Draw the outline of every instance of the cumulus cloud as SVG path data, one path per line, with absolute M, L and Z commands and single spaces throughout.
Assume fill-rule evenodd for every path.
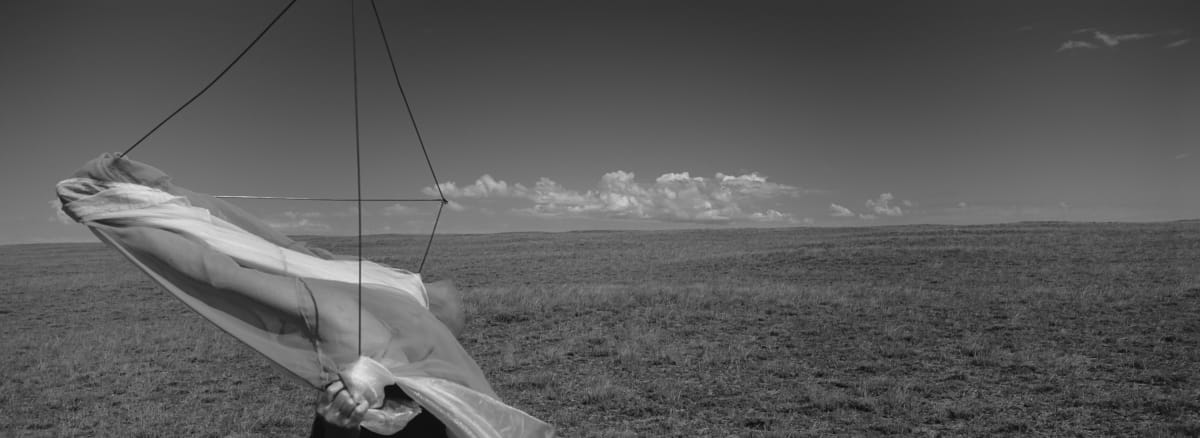
M 432 214 L 432 211 L 428 209 L 428 204 L 423 207 L 416 207 L 411 204 L 404 204 L 396 203 L 383 208 L 382 211 L 383 216 L 391 217 L 402 216 L 416 216 L 426 214 Z M 466 206 L 458 202 L 449 199 L 444 208 L 454 211 L 459 212 L 467 210 Z M 433 196 L 437 195 L 436 190 L 431 187 L 427 187 L 423 190 L 434 190 Z
M 968 207 L 968 204 L 965 202 L 960 202 L 957 204 L 957 208 L 964 209 Z
M 891 205 L 896 199 L 892 193 L 881 193 L 878 198 L 865 201 L 866 212 L 860 213 L 856 213 L 852 210 L 839 204 L 830 204 L 830 215 L 834 217 L 856 217 L 863 220 L 873 220 L 883 217 L 897 217 L 905 215 L 901 205 Z M 907 200 L 900 200 L 899 203 L 906 207 L 912 207 L 916 205 L 914 202 Z
M 769 209 L 765 212 L 755 212 L 750 215 L 749 219 L 762 222 L 775 222 L 788 220 L 790 216 L 773 209 Z
M 836 204 L 830 203 L 831 216 L 836 217 L 854 217 L 855 213 L 849 209 L 843 206 Z
M 687 172 L 662 174 L 651 183 L 638 182 L 634 173 L 619 170 L 604 174 L 594 189 L 583 191 L 570 189 L 546 177 L 541 178 L 531 187 L 496 180 L 489 175 L 482 176 L 473 184 L 461 187 L 452 182 L 443 183 L 441 187 L 448 197 L 472 198 L 499 197 L 525 199 L 533 202 L 533 206 L 519 211 L 541 216 L 639 219 L 682 222 L 724 223 L 739 221 L 765 223 L 799 223 L 792 214 L 762 205 L 781 198 L 799 196 L 802 192 L 799 188 L 770 181 L 764 176 L 754 173 L 740 175 L 716 174 L 714 178 L 694 177 Z M 436 195 L 436 189 L 427 186 L 423 192 Z
M 890 193 L 882 193 L 877 200 L 867 200 L 865 204 L 868 209 L 872 211 L 874 215 L 881 216 L 902 216 L 903 212 L 900 206 L 893 206 L 889 204 L 895 197 Z
M 766 177 L 761 176 L 756 173 L 752 173 L 738 176 L 728 175 L 721 173 L 716 173 L 716 179 L 720 181 L 720 185 L 727 187 L 739 193 L 762 198 L 766 198 L 785 195 L 797 196 L 801 192 L 795 187 L 766 181 Z M 686 172 L 680 175 L 685 179 L 688 175 Z
M 448 197 L 471 198 L 480 198 L 492 196 L 497 196 L 501 197 L 513 195 L 514 190 L 519 191 L 526 190 L 523 186 L 518 185 L 510 187 L 507 182 L 500 180 L 495 180 L 491 175 L 485 174 L 476 180 L 473 184 L 461 187 L 459 187 L 453 182 L 447 182 L 439 184 L 442 192 Z M 438 190 L 433 187 L 427 187 L 422 190 L 425 194 L 432 196 L 438 196 Z

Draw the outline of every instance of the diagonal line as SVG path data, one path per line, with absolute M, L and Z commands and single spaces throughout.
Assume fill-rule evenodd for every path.
M 384 27 L 378 11 L 377 5 L 375 0 L 370 0 L 378 28 L 380 32 L 393 74 L 396 84 L 399 90 L 413 129 L 425 158 L 429 169 L 433 178 L 440 197 L 445 203 L 445 198 L 435 171 L 430 159 L 428 152 L 419 129 L 400 79 L 396 65 Z
M 120 154 L 120 158 L 127 155 L 161 127 L 208 90 L 230 70 L 280 19 L 298 0 L 291 0 L 274 18 L 241 52 L 241 53 L 204 87 L 196 94 L 188 100 L 139 139 L 130 147 Z

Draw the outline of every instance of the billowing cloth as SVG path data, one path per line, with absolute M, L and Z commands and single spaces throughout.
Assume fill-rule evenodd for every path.
M 220 328 L 245 343 L 296 378 L 319 389 L 338 379 L 338 373 L 359 359 L 358 263 L 296 242 L 225 201 L 174 185 L 166 174 L 150 166 L 108 153 L 86 164 L 74 177 L 57 184 L 65 213 L 89 227 L 100 240 L 112 246 L 173 295 Z M 361 355 L 384 366 L 401 389 L 445 424 L 452 437 L 529 437 L 553 435 L 552 427 L 500 401 L 478 367 L 449 330 L 428 308 L 430 301 L 419 275 L 363 260 L 362 274 Z

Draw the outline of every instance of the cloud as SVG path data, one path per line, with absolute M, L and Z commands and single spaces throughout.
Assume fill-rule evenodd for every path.
M 740 175 L 716 174 L 714 178 L 694 177 L 687 172 L 662 174 L 651 183 L 637 182 L 635 173 L 618 170 L 604 174 L 594 189 L 583 191 L 569 189 L 544 176 L 531 187 L 496 180 L 489 175 L 484 175 L 470 185 L 459 187 L 453 182 L 442 183 L 441 187 L 448 197 L 470 198 L 501 197 L 524 199 L 532 202 L 533 206 L 518 211 L 539 216 L 632 219 L 678 222 L 720 223 L 737 222 L 774 223 L 799 223 L 793 215 L 765 205 L 784 198 L 800 196 L 804 191 L 796 187 L 769 181 L 767 177 L 754 173 Z M 433 187 L 426 187 L 424 193 L 437 193 Z
M 765 212 L 754 212 L 749 217 L 750 220 L 761 222 L 779 222 L 789 220 L 791 216 L 773 209 L 769 209 Z
M 965 202 L 960 202 L 957 204 L 957 208 L 962 209 L 964 209 L 968 207 L 968 204 Z
M 1185 152 L 1177 155 L 1172 158 L 1175 160 L 1182 160 L 1187 158 L 1191 155 L 1190 154 Z
M 1061 52 L 1062 51 L 1076 49 L 1094 49 L 1098 48 L 1098 46 L 1089 42 L 1072 40 L 1068 40 L 1061 45 L 1057 51 Z
M 1169 43 L 1164 46 L 1166 48 L 1176 48 L 1187 44 L 1192 40 L 1189 38 L 1184 38 L 1186 39 L 1177 40 Z
M 883 217 L 897 217 L 905 215 L 903 209 L 898 205 L 893 205 L 890 203 L 896 199 L 892 193 L 881 193 L 877 199 L 872 199 L 865 201 L 865 205 L 868 211 L 863 213 L 856 213 L 848 208 L 838 204 L 830 204 L 830 215 L 834 217 L 857 217 L 864 220 L 873 220 Z M 916 205 L 913 201 L 903 200 L 899 203 L 907 207 L 912 207 Z
M 432 214 L 432 212 L 426 208 L 420 208 L 409 205 L 396 203 L 383 208 L 382 211 L 383 216 L 393 217 L 398 216 L 417 216 L 425 214 Z M 459 212 L 467 210 L 467 207 L 460 203 L 449 199 L 445 206 L 448 210 Z M 437 195 L 436 191 L 431 187 L 427 187 L 422 190 L 434 190 L 433 196 Z
M 902 216 L 903 212 L 900 206 L 892 206 L 888 203 L 893 200 L 894 196 L 890 193 L 882 193 L 877 200 L 867 200 L 865 204 L 875 215 L 882 216 Z
M 1151 33 L 1137 33 L 1115 34 L 1107 33 L 1095 28 L 1085 28 L 1072 31 L 1071 34 L 1081 34 L 1090 32 L 1094 42 L 1075 40 L 1069 40 L 1061 44 L 1057 51 L 1063 51 L 1077 49 L 1086 49 L 1113 48 L 1126 41 L 1133 41 L 1163 36 L 1171 36 L 1178 35 L 1185 32 L 1178 30 L 1169 30 Z M 1164 46 L 1170 48 L 1184 44 L 1189 40 L 1183 39 Z
M 769 182 L 763 176 L 753 173 L 738 176 L 726 175 L 718 172 L 715 176 L 722 186 L 728 187 L 742 194 L 764 198 L 787 195 L 792 196 L 798 196 L 801 192 L 795 187 Z M 688 175 L 686 172 L 682 174 L 674 174 L 682 177 L 686 180 Z
M 836 204 L 830 204 L 831 216 L 836 217 L 854 217 L 855 213 L 849 209 L 843 206 Z
M 1138 40 L 1152 37 L 1155 34 L 1141 33 L 1121 34 L 1115 35 L 1102 32 L 1096 29 L 1093 33 L 1094 38 L 1100 41 L 1108 47 L 1113 47 L 1119 45 L 1121 41 Z
M 526 190 L 522 185 L 509 186 L 508 183 L 502 180 L 496 180 L 490 175 L 486 174 L 478 178 L 473 184 L 459 188 L 454 182 L 447 182 L 439 184 L 442 192 L 447 197 L 472 198 L 481 198 L 493 196 L 497 196 L 501 197 L 514 195 L 514 191 L 520 192 Z M 422 192 L 431 196 L 438 196 L 438 189 L 431 187 L 425 187 Z

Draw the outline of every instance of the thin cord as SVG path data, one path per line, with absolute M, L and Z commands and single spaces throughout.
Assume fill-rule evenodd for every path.
M 358 97 L 357 54 L 355 0 L 349 0 L 350 8 L 352 55 L 353 89 L 354 114 L 355 126 L 355 146 L 357 217 L 358 284 L 358 355 L 362 356 L 362 284 L 363 247 L 362 219 L 363 215 L 362 202 L 361 154 L 360 141 L 360 127 Z
M 425 251 L 423 255 L 418 269 L 416 274 L 421 274 L 426 260 L 428 256 L 430 250 L 441 214 L 446 202 L 443 202 L 439 207 L 430 235 Z
M 379 29 L 394 77 L 396 83 L 399 90 L 415 134 L 423 153 L 441 199 L 444 203 L 446 200 L 441 188 L 419 129 L 400 79 L 396 65 L 377 7 L 375 0 L 371 0 L 371 2 L 377 25 Z
M 239 55 L 202 89 L 154 127 L 123 152 L 119 156 L 123 158 L 166 123 L 179 113 L 208 90 L 230 70 L 280 19 L 298 0 L 291 0 L 274 18 L 254 39 L 248 46 L 243 49 Z
M 433 224 L 430 236 L 419 266 L 417 273 L 421 273 L 430 251 L 443 208 L 448 203 L 443 192 L 425 145 L 413 112 L 398 73 L 395 61 L 375 0 L 371 0 L 371 5 L 378 28 L 380 32 L 396 84 L 399 90 L 416 137 L 418 141 L 437 189 L 441 203 Z
M 281 200 L 315 201 L 350 202 L 443 202 L 443 199 L 427 198 L 330 198 L 308 197 L 276 196 L 236 195 L 212 195 L 216 198 L 231 199 Z

